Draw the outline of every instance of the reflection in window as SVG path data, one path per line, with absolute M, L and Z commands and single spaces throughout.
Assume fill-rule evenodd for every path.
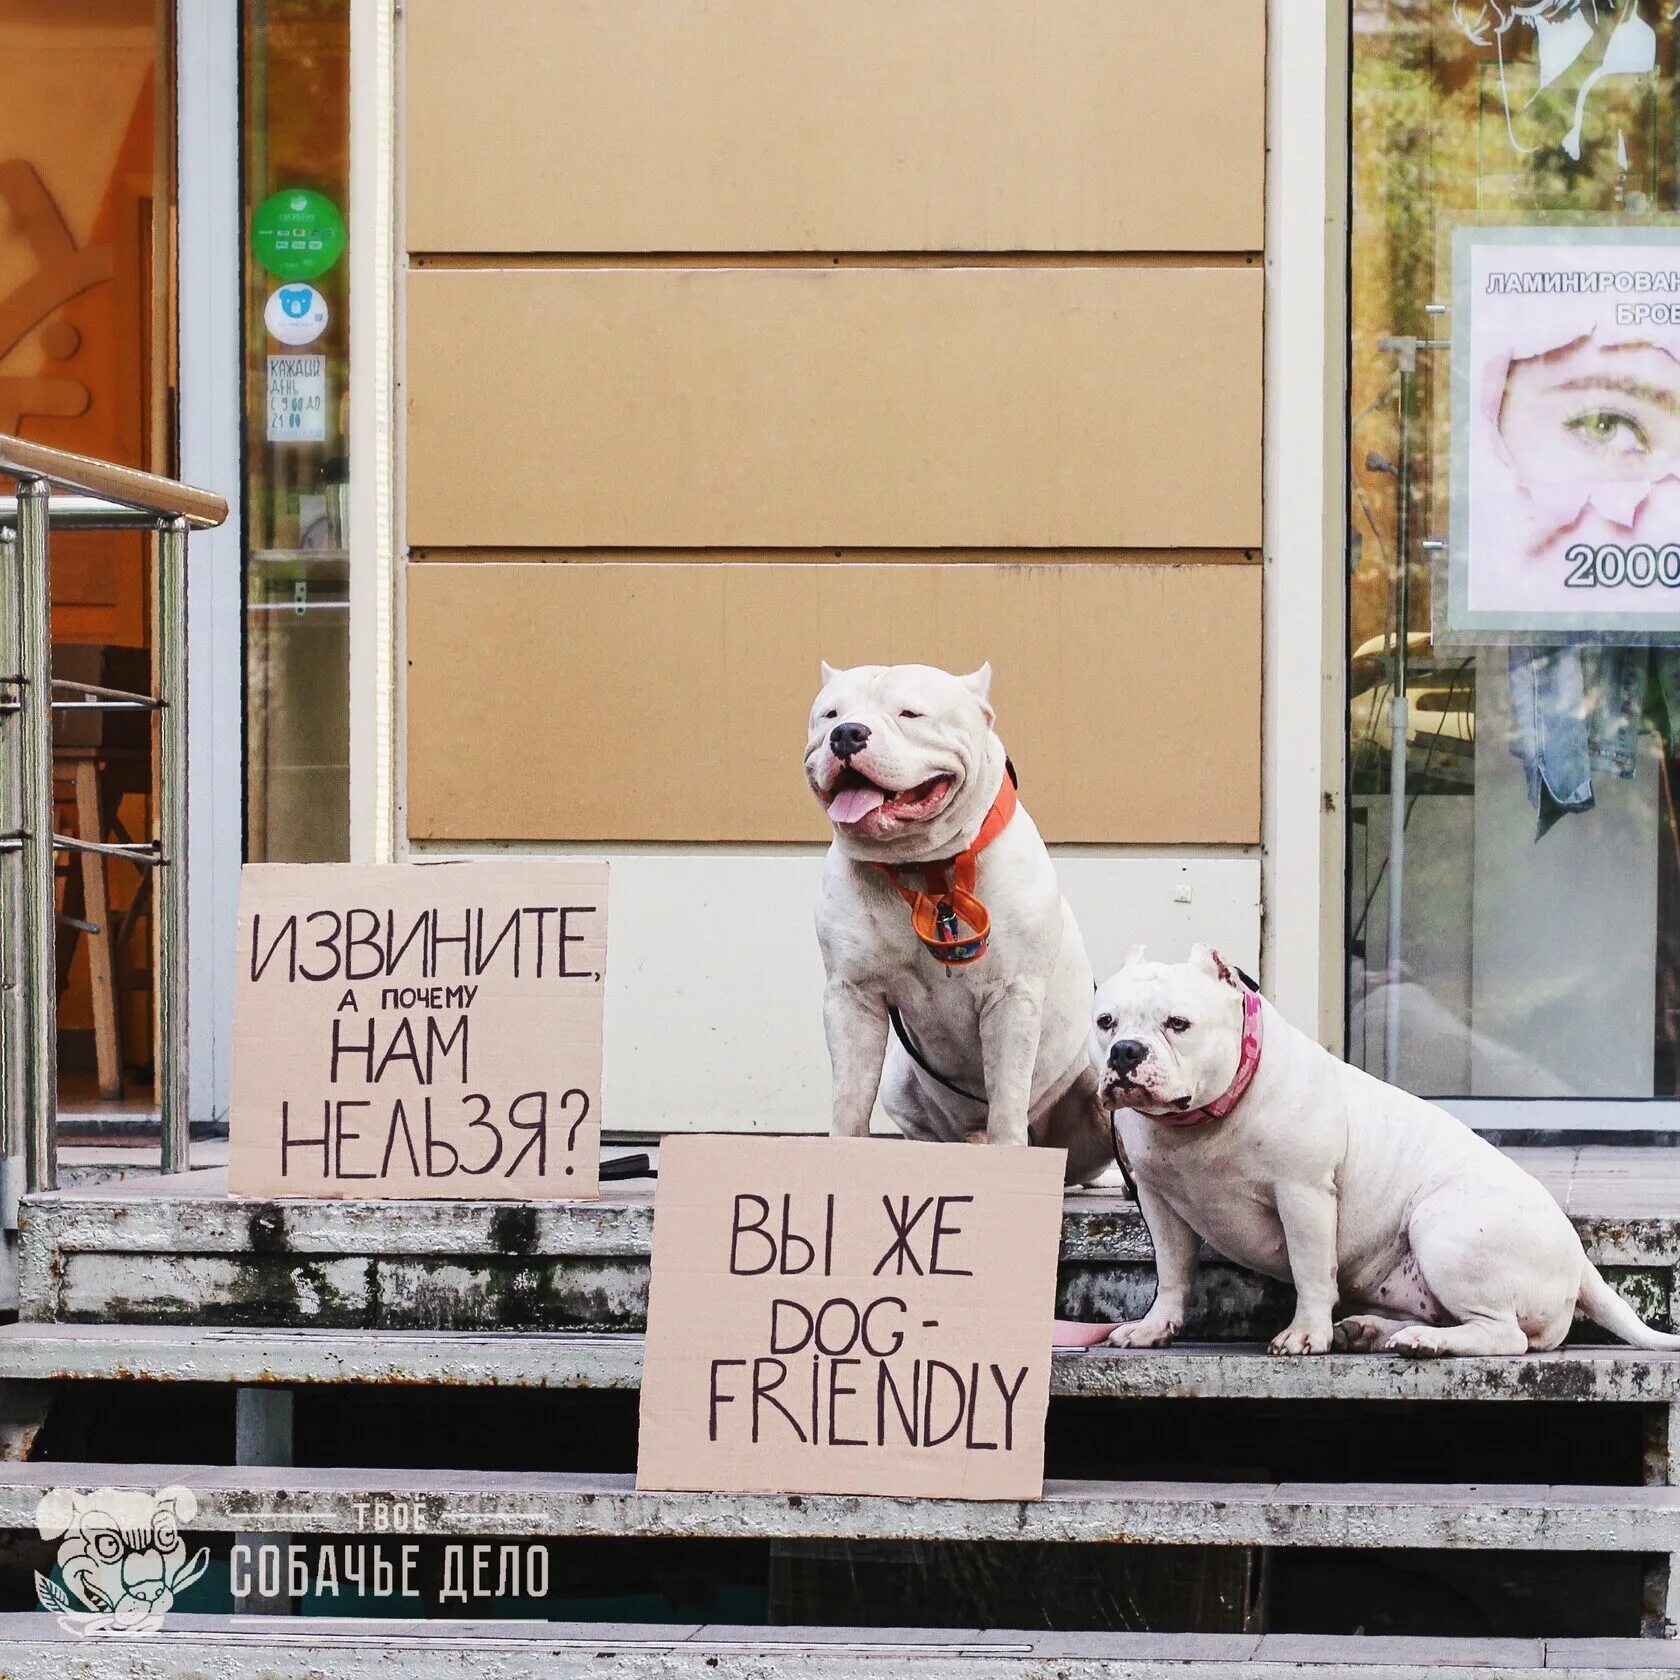
M 348 857 L 348 572 L 346 530 L 348 459 L 348 263 L 344 214 L 348 199 L 348 0 L 245 0 L 243 50 L 245 380 L 248 535 L 246 586 L 247 855 L 251 860 L 314 861 Z
M 173 7 L 162 0 L 106 0 L 98 6 L 0 0 L 0 60 L 6 79 L 0 106 L 0 432 L 165 474 L 175 471 L 175 392 Z M 65 1111 L 121 1102 L 142 1109 L 149 1105 L 152 1067 L 151 939 L 148 874 L 130 863 L 83 854 L 60 861 L 57 957 L 60 1098 Z M 53 672 L 62 680 L 146 691 L 151 683 L 151 543 L 139 532 L 58 534 L 52 543 L 51 620 Z M 152 733 L 144 718 L 115 714 L 59 719 L 54 731 L 55 829 L 89 842 L 126 840 L 151 833 Z
M 1680 270 L 1674 86 L 1677 22 L 1654 0 L 1355 0 L 1352 112 L 1349 1056 L 1425 1094 L 1454 1097 L 1672 1098 L 1680 1085 L 1680 855 L 1675 818 L 1675 718 L 1680 715 L 1680 590 L 1662 579 L 1664 543 L 1680 545 L 1680 484 L 1652 489 L 1680 457 L 1680 334 L 1616 316 L 1615 298 L 1660 297 L 1661 273 Z M 1579 275 L 1641 266 L 1657 280 L 1608 280 L 1600 296 Z

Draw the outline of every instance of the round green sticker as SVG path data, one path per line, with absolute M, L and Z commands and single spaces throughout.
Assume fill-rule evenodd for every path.
M 258 207 L 253 217 L 251 237 L 253 251 L 260 263 L 273 275 L 284 280 L 310 280 L 328 271 L 341 255 L 347 238 L 340 209 L 329 198 L 309 188 L 287 188 L 274 193 Z

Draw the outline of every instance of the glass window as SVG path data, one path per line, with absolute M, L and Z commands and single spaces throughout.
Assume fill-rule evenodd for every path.
M 48 0 L 0 0 L 0 60 L 6 83 L 0 102 L 0 432 L 165 474 L 175 471 L 175 361 L 172 5 L 162 0 L 104 0 L 98 5 L 67 6 Z M 151 949 L 146 872 L 127 863 L 82 855 L 60 859 L 57 955 L 61 1103 L 65 1110 L 148 1105 L 152 1065 Z M 145 692 L 151 681 L 151 543 L 142 533 L 57 533 L 51 548 L 52 669 L 59 679 Z M 60 717 L 53 733 L 57 832 L 97 842 L 144 837 L 152 832 L 151 730 L 145 720 L 114 712 L 97 719 Z
M 1352 106 L 1349 1056 L 1426 1095 L 1463 1098 L 1672 1099 L 1680 1079 L 1680 848 L 1675 819 L 1675 723 L 1680 711 L 1680 204 L 1673 8 L 1645 0 L 1355 0 Z M 1635 1108 L 1609 1116 L 1648 1126 Z
M 345 214 L 348 198 L 349 0 L 245 0 L 243 48 L 244 266 L 247 507 L 246 620 L 247 857 L 255 861 L 323 861 L 348 857 L 348 563 L 345 525 L 348 471 L 348 265 Z

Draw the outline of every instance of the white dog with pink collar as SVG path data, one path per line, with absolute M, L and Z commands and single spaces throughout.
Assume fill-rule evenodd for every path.
M 1270 1344 L 1278 1354 L 1387 1349 L 1426 1354 L 1514 1354 L 1561 1345 L 1578 1309 L 1623 1340 L 1645 1348 L 1680 1348 L 1680 1338 L 1649 1329 L 1588 1261 L 1571 1223 L 1541 1184 L 1453 1116 L 1332 1056 L 1262 1001 L 1214 951 L 1199 945 L 1185 964 L 1148 963 L 1138 947 L 1095 995 L 1089 1047 L 1103 1102 L 1131 1168 L 1155 1250 L 1158 1294 L 1144 1318 L 1114 1327 L 1107 1340 L 1122 1348 L 1165 1345 L 1185 1324 L 1202 1242 L 1236 1263 L 1295 1285 L 1295 1316 Z

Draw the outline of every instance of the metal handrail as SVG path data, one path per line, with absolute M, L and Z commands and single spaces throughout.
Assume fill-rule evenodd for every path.
M 51 520 L 55 528 L 85 531 L 156 530 L 159 516 L 147 511 L 114 501 L 71 493 L 52 495 L 51 500 Z M 0 494 L 0 523 L 14 523 L 17 515 L 17 499 L 13 496 Z
M 57 1089 L 55 849 L 115 856 L 153 870 L 156 1091 L 160 1115 L 163 1172 L 185 1171 L 189 1163 L 186 874 L 187 812 L 186 542 L 188 531 L 222 524 L 228 507 L 221 497 L 165 478 L 0 434 L 0 476 L 16 480 L 16 497 L 0 498 L 0 686 L 12 691 L 0 704 L 0 1034 L 6 1074 L 0 1095 L 0 1224 L 13 1222 L 20 1154 L 23 1184 L 32 1192 L 57 1187 Z M 150 529 L 159 537 L 153 610 L 153 697 L 60 682 L 51 677 L 49 536 L 51 529 Z M 93 710 L 141 707 L 157 712 L 154 779 L 157 792 L 153 840 L 119 845 L 53 834 L 52 713 L 70 707 Z M 71 703 L 52 701 L 54 686 L 98 697 Z
M 212 528 L 224 523 L 229 509 L 224 498 L 168 478 L 0 433 L 0 475 L 21 479 L 41 479 L 54 486 L 145 512 L 156 518 L 183 518 L 194 529 Z

